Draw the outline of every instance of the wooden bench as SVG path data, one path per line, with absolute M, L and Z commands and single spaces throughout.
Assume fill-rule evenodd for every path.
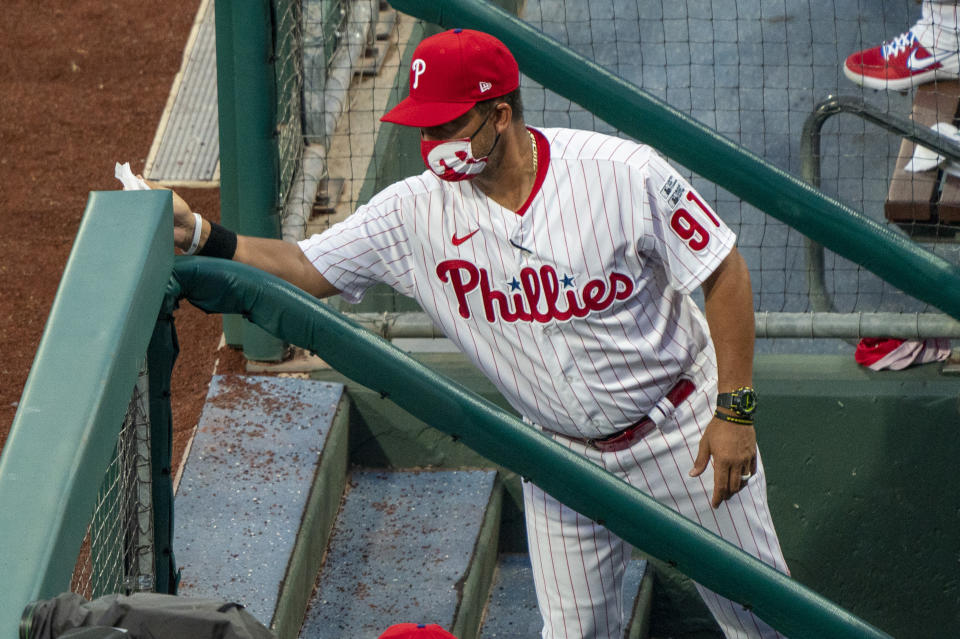
M 944 235 L 937 230 L 945 225 L 960 228 L 960 178 L 947 175 L 940 169 L 936 168 L 923 172 L 908 172 L 903 169 L 913 156 L 916 144 L 908 139 L 903 139 L 884 206 L 886 219 L 899 225 L 912 235 L 923 234 Z M 919 87 L 914 98 L 911 119 L 926 126 L 932 126 L 938 122 L 946 122 L 960 126 L 960 81 L 930 83 Z M 956 229 L 950 229 L 950 236 Z

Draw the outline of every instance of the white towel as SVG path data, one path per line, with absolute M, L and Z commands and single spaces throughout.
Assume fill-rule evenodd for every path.
M 130 167 L 129 162 L 123 164 L 115 163 L 115 176 L 123 185 L 123 190 L 150 190 L 150 187 L 140 178 L 134 175 Z

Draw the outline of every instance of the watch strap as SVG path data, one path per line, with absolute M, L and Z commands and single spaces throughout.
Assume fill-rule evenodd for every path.
M 754 422 L 752 418 L 745 417 L 741 417 L 724 413 L 720 411 L 715 411 L 714 415 L 715 417 L 724 421 L 747 426 L 753 426 Z
M 729 392 L 718 393 L 717 398 L 717 407 L 725 408 L 737 413 L 738 416 L 747 418 L 751 417 L 756 409 L 755 398 L 756 393 L 752 387 L 748 386 L 744 386 Z M 743 399 L 747 396 L 753 396 L 754 400 L 753 406 L 745 407 L 742 405 Z
M 734 398 L 733 393 L 718 393 L 717 400 L 717 406 L 720 407 L 731 409 L 733 404 Z

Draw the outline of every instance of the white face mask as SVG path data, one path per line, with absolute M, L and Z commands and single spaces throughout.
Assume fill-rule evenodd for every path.
M 499 139 L 498 133 L 489 152 L 481 158 L 474 157 L 472 153 L 472 139 L 486 123 L 489 118 L 489 114 L 470 137 L 447 140 L 426 141 L 421 138 L 421 154 L 426 166 L 440 178 L 447 181 L 459 181 L 473 178 L 483 171 L 487 164 L 489 154 L 495 147 Z
M 458 181 L 472 178 L 479 174 L 486 166 L 488 156 L 477 158 L 473 157 L 470 137 L 456 140 L 438 141 L 421 141 L 421 153 L 427 167 L 443 180 L 452 181 Z

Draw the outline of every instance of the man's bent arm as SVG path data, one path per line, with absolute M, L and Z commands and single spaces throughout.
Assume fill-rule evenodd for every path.
M 245 236 L 238 236 L 236 252 L 233 259 L 273 274 L 319 298 L 329 297 L 341 292 L 322 276 L 297 245 L 282 240 Z
M 742 256 L 735 247 L 703 285 L 706 317 L 716 351 L 718 367 L 718 392 L 728 392 L 743 386 L 751 386 L 755 336 L 755 326 L 751 283 L 748 269 Z
M 261 238 L 250 236 L 237 236 L 237 244 L 232 259 L 255 267 L 275 275 L 317 297 L 322 298 L 338 294 L 340 291 L 324 278 L 310 262 L 297 245 L 282 240 Z M 174 245 L 185 252 L 190 247 L 195 233 L 197 220 L 201 223 L 200 231 L 195 247 L 201 251 L 209 239 L 212 229 L 211 222 L 195 214 L 187 202 L 175 192 L 171 191 L 173 201 Z M 151 188 L 166 188 L 155 183 L 146 181 Z
M 752 294 L 748 268 L 735 246 L 717 269 L 704 283 L 705 313 L 715 347 L 718 367 L 718 392 L 727 392 L 752 384 L 752 369 L 755 333 Z M 743 488 L 756 470 L 756 434 L 752 425 L 733 423 L 714 417 L 708 425 L 701 440 L 697 456 L 689 475 L 696 477 L 703 473 L 712 457 L 714 474 L 714 488 L 712 506 L 716 508 Z

